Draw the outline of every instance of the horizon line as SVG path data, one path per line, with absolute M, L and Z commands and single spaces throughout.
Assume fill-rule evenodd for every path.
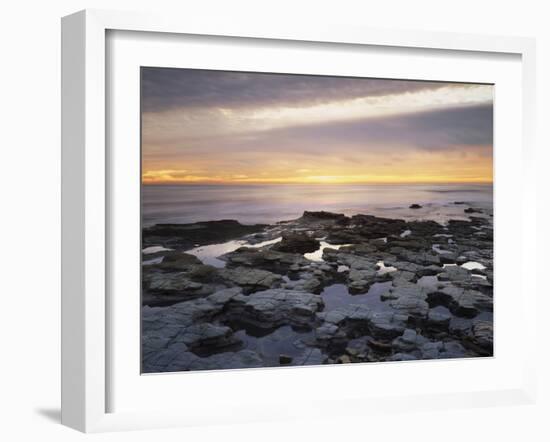
M 313 186 L 322 185 L 401 185 L 408 184 L 412 185 L 416 184 L 421 185 L 432 184 L 436 185 L 449 184 L 483 184 L 490 185 L 494 184 L 494 180 L 453 181 L 389 181 L 367 182 L 261 182 L 208 182 L 210 181 L 202 182 L 168 181 L 147 182 L 142 180 L 141 184 L 145 186 L 159 186 L 163 185 L 186 186 L 202 186 L 206 185 L 219 186 L 230 186 L 237 185 L 241 186 L 258 185 L 309 185 Z

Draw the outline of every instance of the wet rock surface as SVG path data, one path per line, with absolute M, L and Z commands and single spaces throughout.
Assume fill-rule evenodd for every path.
M 492 213 L 458 201 L 471 215 L 469 221 L 453 220 L 444 225 L 431 221 L 408 221 L 364 215 L 347 216 L 328 212 L 304 212 L 303 217 L 269 226 L 245 226 L 231 220 L 179 225 L 161 225 L 149 227 L 143 230 L 142 301 L 142 371 L 149 373 L 156 372 L 410 360 L 489 356 L 493 355 L 493 252 Z M 206 265 L 203 257 L 193 255 L 196 246 L 232 242 L 239 241 L 217 257 L 218 266 Z

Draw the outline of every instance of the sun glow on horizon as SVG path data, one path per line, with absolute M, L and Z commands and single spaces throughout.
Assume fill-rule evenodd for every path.
M 389 158 L 385 156 L 379 158 L 368 153 L 358 154 L 351 160 L 343 160 L 333 154 L 312 158 L 305 157 L 301 160 L 306 167 L 293 167 L 292 162 L 274 157 L 258 158 L 247 158 L 250 164 L 238 157 L 233 165 L 224 157 L 215 157 L 206 161 L 198 161 L 191 158 L 185 161 L 185 168 L 177 168 L 179 161 L 171 163 L 172 168 L 144 164 L 142 179 L 143 184 L 327 184 L 365 184 L 390 183 L 491 183 L 493 179 L 493 167 L 492 156 L 480 155 L 483 145 L 469 150 L 446 154 L 415 152 Z
M 451 177 L 444 175 L 426 175 L 404 176 L 393 175 L 373 176 L 349 176 L 327 175 L 319 175 L 300 177 L 293 176 L 276 178 L 272 177 L 267 178 L 255 177 L 228 179 L 221 177 L 189 176 L 183 179 L 171 177 L 162 173 L 157 174 L 152 172 L 143 175 L 142 183 L 146 185 L 165 185 L 174 184 L 178 185 L 209 184 L 227 185 L 268 184 L 312 184 L 310 185 L 323 184 L 412 184 L 435 183 L 470 183 L 491 184 L 493 180 L 492 176 L 488 177 L 487 176 L 479 175 L 464 177 Z
M 493 86 L 455 83 L 426 83 L 410 81 L 325 78 L 286 75 L 252 74 L 241 76 L 235 73 L 187 70 L 169 71 L 177 77 L 166 83 L 158 72 L 158 83 L 145 96 L 142 117 L 142 184 L 338 184 L 445 183 L 493 183 L 492 129 Z

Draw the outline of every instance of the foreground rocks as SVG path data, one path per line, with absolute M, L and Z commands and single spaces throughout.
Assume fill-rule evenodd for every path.
M 254 352 L 242 348 L 243 343 L 236 335 L 235 331 L 241 327 L 251 325 L 268 330 L 284 324 L 291 324 L 304 327 L 313 325 L 316 320 L 315 313 L 324 307 L 322 299 L 315 295 L 285 290 L 270 290 L 259 292 L 246 296 L 237 288 L 222 290 L 208 297 L 175 304 L 168 307 L 142 307 L 142 371 L 147 372 L 155 372 L 235 368 L 264 366 L 261 356 Z M 318 349 L 303 345 L 299 355 L 293 359 L 293 365 L 304 365 L 323 363 L 326 359 Z M 282 359 L 282 364 L 289 364 L 287 356 Z M 224 323 L 231 324 L 233 328 L 229 327 Z
M 219 221 L 181 225 L 158 225 L 143 230 L 143 241 L 148 253 L 144 254 L 142 272 L 142 330 L 143 372 L 154 372 L 385 361 L 491 356 L 493 352 L 493 243 L 491 213 L 458 201 L 472 214 L 469 221 L 452 220 L 446 226 L 430 221 L 406 221 L 365 215 L 348 216 L 326 212 L 304 212 L 303 217 L 271 226 L 244 226 L 235 221 Z M 207 265 L 190 250 L 199 245 L 213 244 L 240 240 L 230 253 L 217 257 L 223 265 Z M 343 301 L 335 303 L 326 296 L 335 296 Z M 337 290 L 324 291 L 328 287 L 343 287 Z

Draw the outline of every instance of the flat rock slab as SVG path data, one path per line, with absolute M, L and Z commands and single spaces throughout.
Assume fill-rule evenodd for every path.
M 242 350 L 235 352 L 218 353 L 207 357 L 199 357 L 192 353 L 188 352 L 178 352 L 174 354 L 166 352 L 168 354 L 161 354 L 161 359 L 163 356 L 163 362 L 170 360 L 161 366 L 156 365 L 153 363 L 148 364 L 148 372 L 165 372 L 188 371 L 229 369 L 248 368 L 263 367 L 263 361 L 261 356 L 254 352 L 249 350 Z
M 445 342 L 439 341 L 431 341 L 414 330 L 408 328 L 401 336 L 393 340 L 392 347 L 395 352 L 391 360 L 437 359 L 458 358 L 465 356 L 465 350 L 463 346 L 456 341 L 449 341 Z
M 362 305 L 350 305 L 330 311 L 326 313 L 321 313 L 317 315 L 324 323 L 316 331 L 317 340 L 325 341 L 346 336 L 350 338 L 359 335 L 369 335 L 376 338 L 387 339 L 392 339 L 402 334 L 406 327 L 406 323 L 409 317 L 403 314 L 391 312 L 377 312 L 366 306 Z
M 283 325 L 308 326 L 314 322 L 316 313 L 324 307 L 324 302 L 320 296 L 303 292 L 284 289 L 273 289 L 253 293 L 249 295 L 238 295 L 232 298 L 227 308 L 227 314 L 237 321 L 246 324 L 250 324 L 262 328 L 268 329 Z
M 261 249 L 245 247 L 241 247 L 233 252 L 227 254 L 222 257 L 227 261 L 227 267 L 235 267 L 244 266 L 276 272 L 281 272 L 285 273 L 293 266 L 301 267 L 309 265 L 310 261 L 305 258 L 302 254 L 294 253 L 288 253 L 272 250 L 274 249 Z
M 236 267 L 238 268 L 224 269 L 219 271 L 221 277 L 232 285 L 237 285 L 247 292 L 278 287 L 282 284 L 283 279 L 280 275 L 264 270 L 245 267 Z
M 466 289 L 452 285 L 447 285 L 440 289 L 436 292 L 428 294 L 429 298 L 444 304 L 454 314 L 458 316 L 468 317 L 473 318 L 482 311 L 492 311 L 493 307 L 493 297 L 476 290 Z

